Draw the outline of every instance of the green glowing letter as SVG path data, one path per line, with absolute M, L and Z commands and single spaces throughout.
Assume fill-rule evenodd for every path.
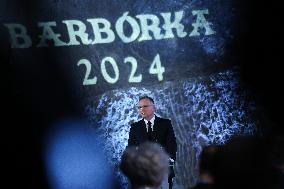
M 152 31 L 153 34 L 155 39 L 158 40 L 163 38 L 163 36 L 161 33 L 161 29 L 159 28 L 159 24 L 160 22 L 158 17 L 154 15 L 148 14 L 144 14 L 146 15 L 139 15 L 135 16 L 140 20 L 142 34 L 138 41 L 149 40 L 153 39 L 152 38 L 149 34 L 149 31 Z
M 61 21 L 66 24 L 70 40 L 71 41 L 67 44 L 70 45 L 80 45 L 80 43 L 76 38 L 76 36 L 80 38 L 83 44 L 86 45 L 90 44 L 93 41 L 89 39 L 88 38 L 88 34 L 86 32 L 86 27 L 84 23 L 78 20 L 64 20 L 66 21 Z M 75 31 L 74 26 L 75 26 L 79 29 Z
M 27 32 L 26 27 L 20 24 L 4 24 L 9 30 L 10 35 L 11 47 L 12 48 L 27 48 L 31 46 L 32 45 L 32 41 L 30 37 L 27 34 Z
M 205 18 L 204 14 L 209 14 L 209 13 L 208 9 L 204 9 L 206 10 L 196 10 L 192 11 L 193 16 L 194 15 L 198 15 L 197 16 L 196 22 L 191 25 L 194 27 L 194 28 L 192 32 L 191 32 L 189 36 L 198 36 L 201 34 L 198 31 L 199 28 L 204 28 L 205 30 L 205 35 L 210 35 L 215 33 L 216 32 L 212 30 L 210 26 L 211 25 L 213 24 L 209 22 L 207 22 L 207 20 Z
M 115 36 L 113 31 L 111 29 L 111 25 L 109 21 L 103 18 L 98 18 L 96 19 L 87 19 L 91 24 L 93 29 L 94 35 L 94 40 L 92 44 L 105 43 L 109 43 L 114 41 L 115 40 Z M 103 32 L 105 35 L 105 37 L 103 39 L 102 34 Z M 102 26 L 104 27 L 100 27 L 100 25 Z
M 183 38 L 181 37 L 185 37 L 187 33 L 183 31 L 184 29 L 184 28 L 183 24 L 180 23 L 183 15 L 183 11 L 178 11 L 180 12 L 175 12 L 175 17 L 173 22 L 171 22 L 171 13 L 161 13 L 161 14 L 164 19 L 165 24 L 163 26 L 163 30 L 164 28 L 166 32 L 164 38 L 174 38 L 174 33 L 173 35 L 172 29 L 175 28 L 177 33 L 177 36 Z
M 58 38 L 62 35 L 54 33 L 53 29 L 50 27 L 55 26 L 56 26 L 56 22 L 54 21 L 52 22 L 39 22 L 38 25 L 39 27 L 43 27 L 43 30 L 42 35 L 39 35 L 39 38 L 41 38 L 40 42 L 38 43 L 37 47 L 45 47 L 49 45 L 46 42 L 46 40 L 53 40 L 55 46 L 64 46 L 67 44 L 63 42 Z

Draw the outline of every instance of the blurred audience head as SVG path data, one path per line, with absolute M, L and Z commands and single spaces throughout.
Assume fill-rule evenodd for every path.
M 269 185 L 271 180 L 270 179 L 271 171 L 267 159 L 267 149 L 263 139 L 257 137 L 251 136 L 236 136 L 228 141 L 221 149 L 218 155 L 216 168 L 217 166 L 216 176 L 215 178 L 216 188 L 267 188 Z
M 103 140 L 87 122 L 83 119 L 71 117 L 56 121 L 55 123 L 51 125 L 44 139 L 44 157 L 46 173 L 50 188 L 55 189 L 76 189 L 81 188 L 112 189 L 116 189 L 120 187 L 117 182 L 114 176 L 112 167 L 110 165 L 107 161 L 106 155 L 102 147 L 103 145 Z
M 123 173 L 129 178 L 130 184 L 132 188 L 141 188 L 145 187 L 152 188 L 158 187 L 167 176 L 169 171 L 169 157 L 166 153 L 161 147 L 161 146 L 156 143 L 146 142 L 137 148 L 133 147 L 128 147 L 124 152 L 121 159 L 120 168 Z
M 213 145 L 208 146 L 204 147 L 200 155 L 199 170 L 200 183 L 206 183 L 210 184 L 214 183 L 214 176 L 216 169 L 216 158 L 219 148 L 220 147 Z
M 269 156 L 269 160 L 273 168 L 280 170 L 283 172 L 284 170 L 284 137 L 279 135 L 275 136 L 271 136 L 268 141 Z

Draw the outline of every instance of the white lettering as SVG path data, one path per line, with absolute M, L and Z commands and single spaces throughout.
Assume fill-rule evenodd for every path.
M 93 29 L 94 35 L 94 40 L 92 44 L 107 43 L 113 42 L 115 40 L 115 36 L 113 31 L 111 29 L 111 25 L 109 21 L 103 18 L 99 18 L 95 19 L 87 19 L 91 24 Z M 104 38 L 102 37 L 102 33 L 103 33 L 107 36 Z M 100 27 L 101 24 L 104 27 Z
M 115 28 L 118 35 L 124 43 L 128 43 L 133 41 L 136 40 L 140 33 L 140 28 L 138 24 L 135 19 L 129 16 L 127 16 L 128 12 L 124 13 L 122 17 L 121 17 L 117 20 Z M 126 20 L 132 28 L 132 33 L 129 38 L 124 34 L 124 30 L 123 27 Z
M 89 39 L 88 38 L 88 34 L 86 32 L 86 27 L 84 23 L 78 20 L 63 20 L 65 21 L 61 21 L 66 24 L 69 36 L 70 41 L 69 41 L 68 45 L 80 45 L 80 43 L 76 38 L 76 36 L 80 38 L 83 44 L 86 45 L 90 44 L 93 41 Z M 75 31 L 75 25 L 78 29 L 78 30 Z
M 27 31 L 26 27 L 21 24 L 4 24 L 8 29 L 10 34 L 11 46 L 11 48 L 27 48 L 31 46 L 32 45 L 32 41 L 30 37 L 27 35 Z
M 209 14 L 209 13 L 208 9 L 204 9 L 206 10 L 196 10 L 192 11 L 193 16 L 194 15 L 198 15 L 197 16 L 196 22 L 191 25 L 194 27 L 194 28 L 192 32 L 191 32 L 189 36 L 198 36 L 201 34 L 198 31 L 199 28 L 204 28 L 205 30 L 205 35 L 210 35 L 215 33 L 216 32 L 212 30 L 210 26 L 211 25 L 212 25 L 211 23 L 206 20 L 204 14 Z
M 46 42 L 46 40 L 53 40 L 55 46 L 64 46 L 67 44 L 63 42 L 58 38 L 62 35 L 58 34 L 54 33 L 54 32 L 51 27 L 54 26 L 56 26 L 56 22 L 39 22 L 38 25 L 39 27 L 43 27 L 42 35 L 39 35 L 40 40 L 41 39 L 37 46 L 38 47 L 45 47 L 49 45 Z
M 173 35 L 172 29 L 175 28 L 177 33 L 177 36 L 181 38 L 185 37 L 187 34 L 188 33 L 184 32 L 184 28 L 183 24 L 180 23 L 183 15 L 183 11 L 178 11 L 180 12 L 175 12 L 175 19 L 172 23 L 171 20 L 171 13 L 161 13 L 161 14 L 164 19 L 165 25 L 164 23 L 163 28 L 166 32 L 164 38 L 174 38 L 174 33 Z
M 155 39 L 157 40 L 162 39 L 163 35 L 161 34 L 161 30 L 159 27 L 160 22 L 158 17 L 154 15 L 148 14 L 144 14 L 146 15 L 139 15 L 135 16 L 140 20 L 142 34 L 138 41 L 150 40 L 153 38 L 149 35 L 149 31 L 151 31 L 153 34 Z

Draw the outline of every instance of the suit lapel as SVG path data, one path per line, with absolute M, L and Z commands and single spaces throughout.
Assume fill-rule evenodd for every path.
M 147 138 L 147 132 L 145 123 L 143 119 L 139 121 L 139 126 L 138 124 L 139 131 L 138 135 L 142 135 L 144 139 L 146 136 Z

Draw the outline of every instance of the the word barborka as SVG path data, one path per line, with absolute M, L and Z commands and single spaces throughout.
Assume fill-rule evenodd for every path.
M 56 21 L 42 22 L 38 22 L 37 26 L 41 29 L 37 37 L 39 41 L 32 41 L 32 38 L 29 36 L 27 28 L 22 24 L 16 23 L 8 23 L 4 24 L 7 28 L 10 35 L 11 47 L 14 48 L 44 47 L 53 46 L 57 47 L 62 46 L 85 45 L 89 45 L 111 43 L 118 39 L 125 43 L 130 43 L 136 41 L 140 42 L 150 40 L 155 40 L 168 39 L 177 37 L 179 38 L 199 36 L 200 32 L 204 32 L 204 35 L 211 35 L 216 32 L 211 27 L 212 23 L 208 22 L 205 17 L 209 13 L 208 9 L 203 10 L 193 10 L 192 13 L 195 19 L 192 23 L 192 30 L 189 32 L 184 31 L 185 28 L 182 22 L 184 11 L 178 11 L 173 14 L 169 12 L 160 13 L 162 19 L 153 14 L 141 14 L 134 17 L 130 16 L 128 11 L 122 14 L 112 26 L 111 22 L 104 18 L 92 18 L 86 19 L 88 25 L 80 20 L 63 20 L 62 22 L 65 26 L 70 41 L 62 41 L 60 33 L 55 32 L 57 25 Z M 87 32 L 87 28 L 90 24 L 92 35 Z

